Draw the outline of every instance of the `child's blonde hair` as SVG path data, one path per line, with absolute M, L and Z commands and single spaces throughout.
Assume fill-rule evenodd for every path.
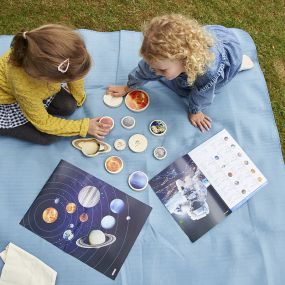
M 189 85 L 192 85 L 198 75 L 205 73 L 206 69 L 214 59 L 214 54 L 210 52 L 209 48 L 213 45 L 213 39 L 210 34 L 205 31 L 201 25 L 196 21 L 179 14 L 172 14 L 155 17 L 149 23 L 144 26 L 143 33 L 144 37 L 140 52 L 143 58 L 150 64 L 162 59 L 179 60 L 183 61 L 188 78 Z
M 62 25 L 50 24 L 25 32 L 23 31 L 16 34 L 13 39 L 11 45 L 12 50 L 10 56 L 9 62 L 14 65 L 21 67 L 32 77 L 48 81 L 65 82 L 76 80 L 85 76 L 88 72 L 91 66 L 91 58 L 87 51 L 84 43 L 79 34 L 72 29 Z M 60 65 L 61 69 L 57 69 Z

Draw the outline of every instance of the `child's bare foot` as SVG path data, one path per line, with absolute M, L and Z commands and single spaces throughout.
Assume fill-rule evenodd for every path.
M 249 69 L 253 68 L 254 64 L 249 56 L 245 55 L 243 55 L 242 63 L 239 71 L 249 70 Z

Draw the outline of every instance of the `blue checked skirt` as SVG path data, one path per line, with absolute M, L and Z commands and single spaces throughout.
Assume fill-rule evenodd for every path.
M 18 103 L 15 103 L 11 104 L 0 104 L 0 129 L 6 129 L 13 128 L 26 124 L 28 121 L 21 110 L 19 105 Z M 51 96 L 43 102 L 46 109 L 50 104 L 55 96 Z

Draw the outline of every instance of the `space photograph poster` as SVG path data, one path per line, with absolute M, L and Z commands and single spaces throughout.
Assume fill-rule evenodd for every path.
M 182 230 L 186 233 L 190 240 L 194 242 L 244 203 L 259 189 L 267 183 L 266 179 L 260 171 L 230 134 L 225 130 L 223 130 L 168 166 L 149 181 L 150 185 Z
M 20 224 L 62 250 L 78 259 L 112 279 L 115 279 L 127 256 L 142 228 L 151 210 L 151 207 L 122 192 L 116 188 L 63 160 L 62 159 L 23 218 Z

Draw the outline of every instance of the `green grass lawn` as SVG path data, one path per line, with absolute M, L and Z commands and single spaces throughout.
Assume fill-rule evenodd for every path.
M 233 0 L 225 1 L 201 0 L 191 1 L 181 0 L 169 1 L 163 0 L 159 1 L 141 0 L 110 0 L 88 1 L 84 0 L 40 1 L 18 1 L 0 0 L 1 5 L 0 18 L 0 34 L 13 34 L 23 28 L 30 29 L 46 23 L 63 23 L 78 28 L 85 28 L 99 31 L 132 30 L 140 30 L 142 23 L 157 15 L 168 13 L 182 13 L 197 19 L 201 24 L 219 24 L 229 27 L 237 27 L 245 30 L 252 36 L 256 44 L 260 63 L 266 79 L 270 95 L 273 110 L 281 141 L 283 156 L 285 152 L 285 62 L 285 4 L 284 0 Z M 254 124 L 250 121 L 248 126 L 254 128 Z

